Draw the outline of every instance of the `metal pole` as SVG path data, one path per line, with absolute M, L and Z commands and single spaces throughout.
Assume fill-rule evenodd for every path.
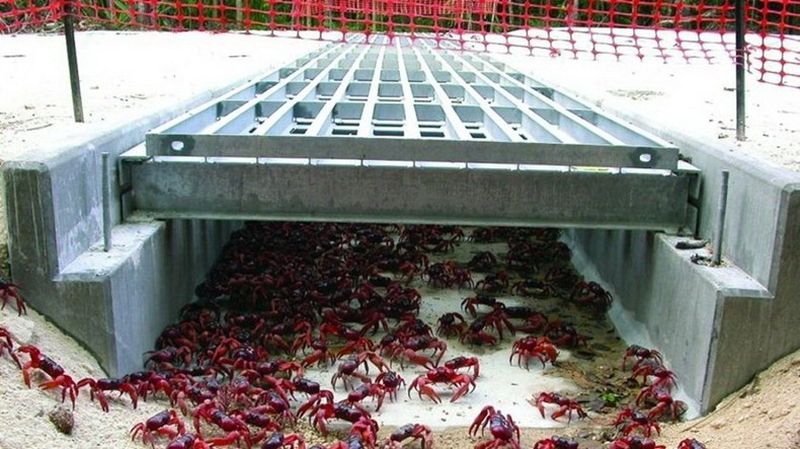
M 78 69 L 78 65 L 71 9 L 69 1 L 64 3 L 64 9 L 63 20 L 66 43 L 71 89 L 74 117 L 75 121 L 80 123 L 84 122 L 84 118 Z
M 723 170 L 721 173 L 721 178 L 720 193 L 718 205 L 718 213 L 715 234 L 715 238 L 713 260 L 713 265 L 719 265 L 721 261 L 722 243 L 727 206 L 727 202 L 729 179 L 729 171 Z
M 736 71 L 736 138 L 741 141 L 746 139 L 745 106 L 745 66 L 746 62 L 745 57 L 745 0 L 736 0 L 735 34 L 736 55 L 735 59 Z
M 110 182 L 111 176 L 108 151 L 101 154 L 102 166 L 102 185 L 101 187 L 102 191 L 103 227 L 104 249 L 105 253 L 111 250 L 112 245 L 111 228 L 112 230 L 111 210 L 111 206 L 110 202 L 111 198 L 111 186 Z

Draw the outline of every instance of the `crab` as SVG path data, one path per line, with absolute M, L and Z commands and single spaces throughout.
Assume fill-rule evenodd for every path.
M 551 419 L 556 420 L 560 417 L 566 414 L 568 417 L 568 422 L 571 422 L 572 415 L 573 411 L 577 414 L 578 418 L 584 418 L 588 416 L 577 401 L 567 398 L 556 393 L 544 392 L 535 397 L 535 402 L 536 406 L 540 412 L 541 416 L 545 418 L 544 404 L 549 403 L 556 404 L 560 408 L 551 414 Z
M 369 412 L 358 404 L 353 404 L 346 402 L 338 402 L 334 404 L 317 404 L 311 411 L 309 418 L 313 426 L 320 431 L 323 435 L 327 435 L 328 431 L 327 426 L 327 421 L 334 418 L 343 420 L 354 424 L 363 419 L 372 420 Z
M 135 410 L 137 407 L 138 395 L 132 384 L 121 379 L 105 378 L 98 379 L 88 378 L 80 380 L 77 384 L 77 388 L 79 389 L 87 385 L 90 389 L 90 396 L 93 401 L 96 395 L 101 408 L 104 412 L 109 412 L 109 406 L 104 392 L 111 391 L 116 391 L 120 392 L 120 396 L 127 393 L 131 400 Z
M 488 272 L 492 270 L 497 266 L 498 262 L 497 258 L 492 252 L 488 251 L 483 251 L 475 254 L 467 264 L 470 269 L 477 272 Z
M 18 348 L 18 352 L 27 353 L 31 359 L 22 366 L 23 379 L 26 385 L 30 388 L 30 371 L 37 368 L 49 376 L 52 380 L 41 383 L 39 387 L 46 390 L 57 388 L 62 388 L 62 402 L 64 402 L 68 394 L 74 409 L 75 405 L 75 400 L 78 394 L 78 388 L 74 381 L 69 375 L 65 374 L 64 368 L 47 356 L 41 353 L 38 348 L 30 345 L 25 345 Z
M 657 445 L 652 439 L 635 436 L 627 436 L 611 442 L 607 449 L 666 449 L 666 447 L 662 445 Z M 679 449 L 684 449 L 679 446 Z
M 487 424 L 494 439 L 475 445 L 474 449 L 494 449 L 508 445 L 515 449 L 521 449 L 520 442 L 520 429 L 514 422 L 510 415 L 503 415 L 501 411 L 497 410 L 492 406 L 488 405 L 483 408 L 470 426 L 469 431 L 470 436 L 476 437 L 479 427 L 483 436 Z
M 387 392 L 382 385 L 375 383 L 368 382 L 362 384 L 355 388 L 348 394 L 347 401 L 351 403 L 359 402 L 369 397 L 374 397 L 377 401 L 376 412 L 380 410 Z
M 367 375 L 369 371 L 368 361 L 374 365 L 382 372 L 388 369 L 387 365 L 379 355 L 371 351 L 367 351 L 351 357 L 341 362 L 331 380 L 332 385 L 335 391 L 337 380 L 342 379 L 346 391 L 348 386 L 353 387 L 350 378 L 354 377 L 359 379 L 363 383 L 370 383 L 370 378 L 365 374 L 360 373 L 356 371 L 363 363 Z
M 193 415 L 193 425 L 198 435 L 201 435 L 200 426 L 201 420 L 213 424 L 228 433 L 224 438 L 211 440 L 212 445 L 216 446 L 221 445 L 227 445 L 244 438 L 249 447 L 251 439 L 250 431 L 246 423 L 237 417 L 228 415 L 212 401 L 206 401 L 194 410 Z
M 649 438 L 654 430 L 660 435 L 660 428 L 659 424 L 640 411 L 630 408 L 624 408 L 618 415 L 612 425 L 617 428 L 624 436 L 628 436 L 638 430 L 642 430 L 643 436 Z
M 22 366 L 17 356 L 13 351 L 14 345 L 13 346 L 12 334 L 6 329 L 0 326 L 0 356 L 6 354 L 14 361 L 18 368 Z
M 512 330 L 526 333 L 539 333 L 547 327 L 549 320 L 546 315 L 529 307 L 506 307 L 502 309 L 507 318 L 518 319 L 524 319 L 524 325 L 514 325 Z
M 281 432 L 274 432 L 268 436 L 262 445 L 260 449 L 279 449 L 285 447 L 293 449 L 296 445 L 298 449 L 306 449 L 305 441 L 302 435 L 296 434 L 292 434 L 286 435 Z
M 14 301 L 19 315 L 27 313 L 25 304 L 19 292 L 19 289 L 17 285 L 11 282 L 6 281 L 4 278 L 0 277 L 0 301 L 2 301 L 2 306 L 0 306 L 0 310 L 4 309 L 9 299 Z
M 651 360 L 657 362 L 657 364 L 662 365 L 663 363 L 663 359 L 661 353 L 654 349 L 649 349 L 636 345 L 630 345 L 627 349 L 623 360 L 622 369 L 626 370 L 626 364 L 628 359 L 634 357 L 638 360 L 633 364 L 633 370 L 635 371 L 640 367 L 643 360 Z
M 500 271 L 493 274 L 488 274 L 480 281 L 475 284 L 475 289 L 488 293 L 498 293 L 505 292 L 509 286 L 509 280 L 508 273 L 504 271 Z
M 172 439 L 185 433 L 185 426 L 174 409 L 167 409 L 152 416 L 145 421 L 137 424 L 132 427 L 130 431 L 131 435 L 131 440 L 134 441 L 140 432 L 144 444 L 149 444 L 154 447 L 155 435 L 162 435 Z
M 648 418 L 656 420 L 668 415 L 673 421 L 677 421 L 687 411 L 688 405 L 682 401 L 673 399 L 669 392 L 664 389 L 653 389 L 650 387 L 644 387 L 636 398 L 636 405 L 641 405 L 642 403 L 655 402 L 655 405 L 648 414 Z
M 604 311 L 610 307 L 613 300 L 612 295 L 596 282 L 592 281 L 589 282 L 581 281 L 574 286 L 570 296 L 570 300 L 582 305 L 590 306 L 599 310 Z
M 706 446 L 698 440 L 692 438 L 688 438 L 681 441 L 676 449 L 706 449 Z
M 186 433 L 172 440 L 167 444 L 166 449 L 211 449 L 212 447 L 209 443 L 199 438 L 196 434 L 190 433 Z
M 472 377 L 475 378 L 479 377 L 480 369 L 480 365 L 479 360 L 475 357 L 469 357 L 459 356 L 445 362 L 444 366 L 449 369 L 456 370 L 464 368 L 472 368 Z
M 440 403 L 441 399 L 437 393 L 429 384 L 446 383 L 458 388 L 449 401 L 454 402 L 464 395 L 470 392 L 470 385 L 473 391 L 476 386 L 473 378 L 466 374 L 459 374 L 455 370 L 445 367 L 439 367 L 415 378 L 409 387 L 408 392 L 409 398 L 412 390 L 416 389 L 420 398 L 424 395 L 430 398 L 436 403 Z
M 379 374 L 375 379 L 375 383 L 381 385 L 388 395 L 390 400 L 395 401 L 397 396 L 397 391 L 401 385 L 405 386 L 405 380 L 400 375 L 393 371 L 386 371 Z
M 533 449 L 578 449 L 579 444 L 573 440 L 556 436 L 546 439 L 540 440 L 533 445 Z
M 633 372 L 631 378 L 634 380 L 641 375 L 643 384 L 650 376 L 656 378 L 648 388 L 653 390 L 664 389 L 668 390 L 676 384 L 676 375 L 671 371 L 660 365 L 653 365 L 647 364 L 641 366 Z
M 421 449 L 430 449 L 433 447 L 432 432 L 430 428 L 423 424 L 407 424 L 398 428 L 391 434 L 387 440 L 386 445 L 389 449 L 398 449 L 402 447 L 402 442 L 407 439 L 421 440 Z
M 524 279 L 513 284 L 510 291 L 515 295 L 540 299 L 557 296 L 558 294 L 554 286 L 546 282 L 534 279 Z
M 466 322 L 463 316 L 458 313 L 446 313 L 439 318 L 438 321 L 437 334 L 445 337 L 460 336 L 466 331 Z
M 475 296 L 466 298 L 462 301 L 461 306 L 464 310 L 474 317 L 478 316 L 476 306 L 481 305 L 488 306 L 493 308 L 505 306 L 504 304 L 498 301 L 495 297 L 480 293 Z
M 514 356 L 518 356 L 518 366 L 521 366 L 521 362 L 524 358 L 526 370 L 529 366 L 529 360 L 536 357 L 542 363 L 542 367 L 545 367 L 546 362 L 552 363 L 556 361 L 558 354 L 557 349 L 547 337 L 542 337 L 528 336 L 514 342 L 509 360 L 509 363 L 513 363 Z
M 488 324 L 486 318 L 479 318 L 472 322 L 467 330 L 459 339 L 461 343 L 466 343 L 470 345 L 481 345 L 485 344 L 490 345 L 494 345 L 497 343 L 497 339 L 483 330 Z
M 585 335 L 579 334 L 572 324 L 558 320 L 556 320 L 549 323 L 546 327 L 544 332 L 554 345 L 561 347 L 576 347 L 580 345 L 586 346 L 589 338 Z
M 319 366 L 327 366 L 334 363 L 336 359 L 336 355 L 328 349 L 328 346 L 325 340 L 319 339 L 311 342 L 310 346 L 314 351 L 300 362 L 303 367 L 307 367 L 315 363 Z

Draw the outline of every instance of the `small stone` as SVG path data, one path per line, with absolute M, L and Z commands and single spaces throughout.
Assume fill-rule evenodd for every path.
M 63 405 L 59 405 L 48 414 L 50 420 L 59 432 L 67 435 L 71 435 L 74 425 L 74 418 L 72 410 Z
M 726 133 L 719 133 L 718 138 L 719 139 L 724 139 L 730 136 Z

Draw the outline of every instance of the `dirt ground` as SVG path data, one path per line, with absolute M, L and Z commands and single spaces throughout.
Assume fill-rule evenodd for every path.
M 319 46 L 321 42 L 229 34 L 88 32 L 77 35 L 87 125 L 72 124 L 62 35 L 0 36 L 0 85 L 4 86 L 0 103 L 0 160 L 6 160 L 23 153 L 35 151 L 67 134 L 112 122 L 123 121 L 255 71 L 275 67 Z M 563 84 L 591 86 L 600 94 L 603 104 L 631 104 L 675 127 L 732 145 L 732 149 L 793 170 L 800 170 L 800 147 L 797 136 L 800 128 L 800 90 L 756 83 L 755 77 L 749 76 L 749 141 L 740 144 L 733 141 L 733 83 L 731 66 L 625 63 L 515 58 L 515 66 L 536 71 L 542 79 Z M 665 426 L 659 442 L 672 449 L 685 437 L 694 437 L 706 443 L 709 449 L 800 448 L 800 408 L 796 405 L 800 394 L 800 351 L 782 359 L 720 405 L 714 413 L 694 421 Z M 166 407 L 162 402 L 143 403 L 134 411 L 125 400 L 114 401 L 108 415 L 83 397 L 75 411 L 76 428 L 70 438 L 55 431 L 46 415 L 57 403 L 54 394 L 24 387 L 19 372 L 6 357 L 0 357 L 0 449 L 39 447 L 83 448 L 102 447 L 145 447 L 125 437 L 132 423 L 143 420 Z M 34 343 L 53 356 L 77 377 L 102 376 L 102 371 L 90 354 L 33 311 L 22 317 L 7 308 L 0 313 L 0 325 L 8 328 L 20 343 Z M 468 448 L 474 443 L 462 428 L 436 433 L 438 448 Z M 523 437 L 524 446 L 529 448 L 534 440 L 552 435 L 552 430 L 525 430 Z M 568 428 L 560 434 L 594 434 L 593 428 Z M 5 241 L 4 208 L 0 207 L 0 243 Z M 664 115 L 663 110 L 678 112 Z

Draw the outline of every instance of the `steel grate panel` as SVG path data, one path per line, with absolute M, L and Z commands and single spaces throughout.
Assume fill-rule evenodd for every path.
M 434 41 L 395 39 L 395 46 L 343 43 L 329 45 L 199 107 L 149 132 L 146 139 L 146 151 L 149 156 L 253 157 L 271 158 L 294 157 L 369 160 L 520 164 L 677 170 L 678 150 L 666 142 L 518 72 L 509 69 L 487 56 L 433 48 Z

